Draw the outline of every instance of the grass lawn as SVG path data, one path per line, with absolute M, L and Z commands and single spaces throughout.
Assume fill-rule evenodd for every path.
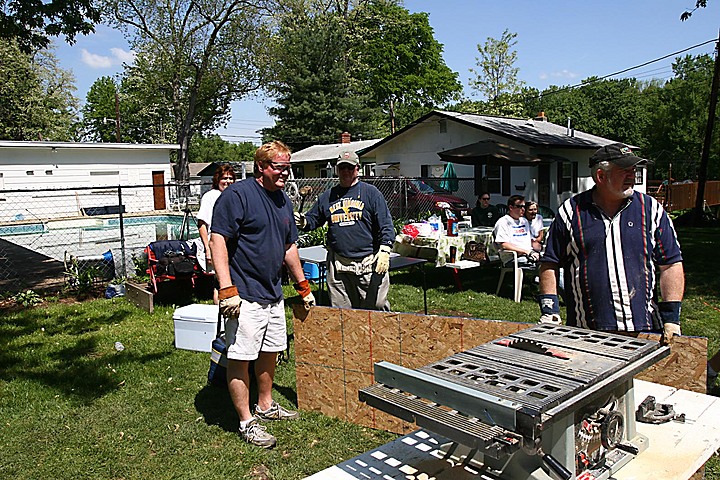
M 395 438 L 392 434 L 360 427 L 307 411 L 299 421 L 269 425 L 269 429 L 278 439 L 278 447 L 270 452 L 246 444 L 236 435 L 237 419 L 226 391 L 205 385 L 210 355 L 173 348 L 173 306 L 159 307 L 151 316 L 121 299 L 102 299 L 83 302 L 48 301 L 37 307 L 1 311 L 0 329 L 0 478 L 29 479 L 190 479 L 227 478 L 248 479 L 299 479 Z M 521 304 L 512 303 L 509 280 L 499 298 L 494 296 L 498 275 L 496 271 L 461 271 L 465 291 L 457 291 L 450 270 L 427 267 L 428 307 L 431 313 L 533 322 L 538 318 L 538 307 L 532 299 L 533 285 L 527 285 Z M 719 243 L 717 229 L 680 229 L 688 285 L 682 312 L 684 334 L 709 336 L 711 353 L 720 348 L 720 280 L 710 264 Z M 421 277 L 417 273 L 393 272 L 390 302 L 395 311 L 423 311 Z M 292 362 L 281 365 L 276 376 L 276 400 L 291 408 L 296 402 L 294 367 Z M 720 479 L 720 463 L 716 456 L 707 466 L 706 479 Z M 118 340 L 126 347 L 118 353 L 113 346 Z M 297 298 L 291 288 L 285 291 L 292 302 Z

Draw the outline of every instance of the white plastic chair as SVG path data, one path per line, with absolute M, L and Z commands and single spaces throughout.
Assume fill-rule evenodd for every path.
M 536 265 L 520 264 L 518 262 L 517 252 L 513 251 L 499 250 L 499 256 L 501 261 L 500 270 L 500 276 L 495 295 L 498 296 L 506 273 L 512 273 L 514 278 L 514 293 L 513 297 L 514 301 L 519 303 L 521 301 L 522 289 L 522 284 L 524 276 L 524 270 L 535 272 L 538 268 Z

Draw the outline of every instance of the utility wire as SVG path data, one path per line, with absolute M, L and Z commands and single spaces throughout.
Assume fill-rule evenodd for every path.
M 631 67 L 609 74 L 593 79 L 592 81 L 582 82 L 578 84 L 562 87 L 556 90 L 542 92 L 539 94 L 543 97 L 573 89 L 583 87 L 606 79 L 615 76 L 655 63 L 685 52 L 714 42 L 718 42 L 720 39 L 715 38 L 692 46 L 643 63 L 635 66 Z

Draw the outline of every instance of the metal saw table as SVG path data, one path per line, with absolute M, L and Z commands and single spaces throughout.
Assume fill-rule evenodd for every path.
M 375 364 L 375 384 L 360 391 L 360 399 L 372 406 L 417 425 L 438 444 L 419 442 L 435 453 L 429 460 L 446 464 L 448 460 L 484 478 L 582 480 L 617 478 L 622 469 L 649 447 L 648 437 L 636 429 L 633 376 L 669 354 L 669 349 L 653 341 L 563 326 L 538 325 L 526 330 L 487 343 L 414 370 L 383 362 Z M 399 448 L 419 439 L 408 436 L 400 440 Z M 410 477 L 383 474 L 374 478 L 412 478 L 414 474 L 404 473 Z

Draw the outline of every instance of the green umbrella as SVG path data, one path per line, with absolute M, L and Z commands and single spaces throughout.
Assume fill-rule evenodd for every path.
M 456 192 L 459 188 L 459 183 L 457 179 L 457 175 L 454 168 L 453 163 L 448 162 L 446 166 L 445 170 L 442 176 L 443 179 L 440 183 L 440 187 L 445 190 L 451 192 Z

